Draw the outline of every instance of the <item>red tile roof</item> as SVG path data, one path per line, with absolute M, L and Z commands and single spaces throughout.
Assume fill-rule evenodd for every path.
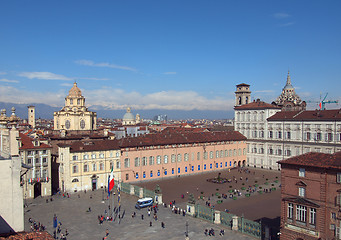
M 202 143 L 209 142 L 232 141 L 242 141 L 247 139 L 240 133 L 236 131 L 222 131 L 220 132 L 201 132 L 197 133 L 193 132 L 188 132 L 178 133 L 174 132 L 170 133 L 164 132 L 154 134 L 150 134 L 139 137 L 133 138 L 125 138 L 121 139 L 120 147 L 136 147 L 151 146 L 162 145 L 183 144 Z
M 300 111 L 289 112 L 291 111 L 278 112 L 274 115 L 267 119 L 267 120 L 272 121 L 303 121 L 301 120 L 308 121 L 330 121 L 341 120 L 341 109 L 336 109 L 332 110 L 312 110 Z
M 0 240 L 22 240 L 26 239 L 43 240 L 51 240 L 55 239 L 47 232 L 46 231 L 42 232 L 22 232 L 5 234 L 1 234 L 0 236 Z
M 119 141 L 116 139 L 112 140 L 106 140 L 86 141 L 78 141 L 74 142 L 70 145 L 66 144 L 58 144 L 58 146 L 63 147 L 70 146 L 70 152 L 82 152 L 97 151 L 116 150 L 114 149 L 120 150 Z
M 306 166 L 322 168 L 326 168 L 341 169 L 341 152 L 337 152 L 333 154 L 322 153 L 314 152 L 310 152 L 305 154 L 297 156 L 287 159 L 279 161 L 278 163 L 280 163 L 282 167 L 286 165 Z
M 29 149 L 40 149 L 53 148 L 49 145 L 44 143 L 40 143 L 40 146 L 34 146 L 34 142 L 33 144 L 34 139 L 31 138 L 25 135 L 26 134 L 19 133 L 19 136 L 21 140 L 22 146 L 21 145 L 20 150 Z
M 111 150 L 129 147 L 133 147 L 156 146 L 161 145 L 184 144 L 202 143 L 209 142 L 234 141 L 243 141 L 247 139 L 240 133 L 236 131 L 222 131 L 220 132 L 164 132 L 152 134 L 145 135 L 138 137 L 131 137 L 119 139 L 110 140 L 88 141 L 78 141 L 71 144 L 58 144 L 58 146 L 63 147 L 70 146 L 70 152 L 77 152 L 100 151 Z
M 181 133 L 198 132 L 204 132 L 209 130 L 206 128 L 193 128 L 177 127 L 168 127 L 166 128 L 161 132 L 165 134 L 174 133 Z
M 265 109 L 281 109 L 281 108 L 272 104 L 269 104 L 259 100 L 258 98 L 257 101 L 254 101 L 248 104 L 246 104 L 239 106 L 234 107 L 235 110 L 248 110 Z

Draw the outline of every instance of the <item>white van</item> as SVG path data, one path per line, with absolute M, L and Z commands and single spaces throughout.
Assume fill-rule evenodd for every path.
M 152 206 L 153 204 L 153 199 L 151 198 L 141 198 L 143 199 L 139 199 L 136 204 L 135 207 L 135 208 L 140 209 L 146 207 Z

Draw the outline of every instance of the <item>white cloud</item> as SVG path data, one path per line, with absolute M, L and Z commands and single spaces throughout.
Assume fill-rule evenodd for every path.
M 0 75 L 6 75 L 8 73 L 4 72 L 0 72 Z
M 287 23 L 282 24 L 278 25 L 281 27 L 285 27 L 290 26 L 296 23 L 292 22 L 289 22 Z
M 169 75 L 174 75 L 178 73 L 176 72 L 165 72 L 162 74 Z
M 66 81 L 74 80 L 74 78 L 67 77 L 63 75 L 60 75 L 49 72 L 22 72 L 17 75 L 31 79 L 37 79 L 54 80 L 68 80 Z
M 70 83 L 63 83 L 59 85 L 61 86 L 72 87 L 74 85 Z
M 19 81 L 17 80 L 1 79 L 0 78 L 0 82 L 14 83 L 19 83 Z
M 62 75 L 49 72 L 23 72 L 18 74 L 19 76 L 24 77 L 31 79 L 36 79 L 55 80 L 63 80 L 70 81 L 78 79 L 91 80 L 100 81 L 104 81 L 109 80 L 108 78 L 104 78 L 86 77 L 69 77 Z
M 0 86 L 0 102 L 8 102 L 21 104 L 36 103 L 44 103 L 53 106 L 61 106 L 66 95 L 67 94 L 63 91 L 55 92 L 36 92 L 28 91 L 10 86 Z
M 292 16 L 286 13 L 276 13 L 272 15 L 274 16 L 273 17 L 277 19 L 283 19 L 291 17 Z
M 276 91 L 272 90 L 259 90 L 255 91 L 252 92 L 256 93 L 273 93 Z
M 183 91 L 179 92 L 173 91 L 164 91 L 143 95 L 137 92 L 126 92 L 121 89 L 114 89 L 109 87 L 93 90 L 85 90 L 83 94 L 91 105 L 100 105 L 105 107 L 108 109 L 125 109 L 128 105 L 136 109 L 150 110 L 151 109 L 180 110 L 223 110 L 232 109 L 234 105 L 234 99 L 220 98 L 209 99 L 200 95 L 193 91 Z
M 76 79 L 92 80 L 99 81 L 106 81 L 111 79 L 105 78 L 96 78 L 82 77 L 76 77 Z
M 147 94 L 145 95 L 135 91 L 129 92 L 116 88 L 106 86 L 99 89 L 86 90 L 82 89 L 82 94 L 86 99 L 87 106 L 99 105 L 106 109 L 112 110 L 121 109 L 126 109 L 127 106 L 130 106 L 137 110 L 141 109 L 144 110 L 158 109 L 171 110 L 214 110 L 232 110 L 234 105 L 234 97 L 218 98 L 208 98 L 200 95 L 196 92 L 192 91 L 164 91 Z M 53 106 L 62 106 L 68 91 L 64 89 L 54 92 L 34 92 L 10 86 L 0 86 L 0 102 L 8 102 L 9 100 L 14 103 L 23 103 L 27 104 L 32 103 L 44 103 Z M 63 86 L 70 87 L 67 83 L 62 83 Z
M 78 60 L 74 62 L 80 65 L 90 66 L 95 67 L 106 67 L 116 69 L 126 70 L 131 71 L 138 71 L 134 68 L 126 66 L 122 66 L 115 64 L 103 62 L 101 63 L 96 63 L 90 60 Z

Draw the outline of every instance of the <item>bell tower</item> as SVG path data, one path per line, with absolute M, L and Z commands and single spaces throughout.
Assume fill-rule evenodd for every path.
M 34 106 L 30 105 L 32 106 L 28 106 L 28 122 L 30 126 L 34 129 L 35 127 L 35 106 Z
M 243 83 L 242 84 L 236 85 L 236 90 L 235 94 L 236 98 L 235 106 L 239 106 L 250 103 L 251 101 L 251 96 L 250 85 Z

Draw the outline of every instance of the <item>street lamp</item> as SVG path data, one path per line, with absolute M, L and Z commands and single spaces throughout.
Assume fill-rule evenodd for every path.
M 186 221 L 186 229 L 185 236 L 188 237 L 188 221 Z

